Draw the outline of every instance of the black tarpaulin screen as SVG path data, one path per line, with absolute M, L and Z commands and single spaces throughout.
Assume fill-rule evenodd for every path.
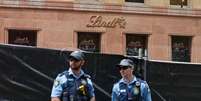
M 58 50 L 37 48 L 31 47 L 16 46 L 6 45 L 0 45 L 0 101 L 50 101 L 50 95 L 54 79 L 57 75 L 57 74 L 62 72 L 68 68 L 67 58 L 71 51 L 64 51 Z M 151 61 L 145 61 L 129 57 L 136 63 L 138 76 L 142 77 L 144 75 L 141 73 L 145 72 L 142 68 L 145 66 L 147 67 L 146 72 L 147 81 L 150 86 L 152 94 L 153 101 L 201 101 L 201 64 L 190 64 L 174 63 Z M 110 97 L 113 84 L 120 79 L 120 75 L 115 66 L 124 56 L 118 55 L 102 54 L 90 53 L 86 53 L 86 63 L 84 71 L 91 75 L 94 84 L 96 96 L 96 101 L 110 101 L 112 97 Z
M 0 101 L 50 101 L 50 95 L 54 79 L 57 75 L 57 74 L 62 72 L 68 68 L 67 58 L 71 51 L 64 51 L 48 49 L 35 48 L 31 47 L 15 46 L 4 45 L 0 45 Z M 110 100 L 110 95 L 113 83 L 117 81 L 120 76 L 115 68 L 115 66 L 120 60 L 124 56 L 116 55 L 112 55 L 96 54 L 86 53 L 86 64 L 83 69 L 86 72 L 91 75 L 95 87 L 97 98 L 101 101 L 106 101 Z

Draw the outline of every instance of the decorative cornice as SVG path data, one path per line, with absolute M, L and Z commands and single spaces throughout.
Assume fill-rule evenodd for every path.
M 119 5 L 113 4 L 115 5 L 109 4 L 104 4 L 99 2 L 95 2 L 91 3 L 85 2 L 59 1 L 31 1 L 23 0 L 25 1 L 7 0 L 3 0 L 5 1 L 0 1 L 0 9 L 3 8 L 17 8 L 21 9 L 25 8 L 32 9 L 42 9 L 61 10 L 82 11 L 99 12 L 118 13 L 140 14 L 149 15 L 154 15 L 171 16 L 175 16 L 194 17 L 201 17 L 201 10 L 197 9 L 185 8 L 169 8 L 155 7 L 147 6 L 143 4 L 131 4 L 133 3 Z

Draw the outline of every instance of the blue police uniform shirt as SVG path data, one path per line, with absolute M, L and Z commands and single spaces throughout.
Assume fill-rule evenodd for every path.
M 64 89 L 64 86 L 68 79 L 66 77 L 65 73 L 69 73 L 69 75 L 73 75 L 77 80 L 83 75 L 86 74 L 82 71 L 84 70 L 81 70 L 79 78 L 78 76 L 77 76 L 73 73 L 71 68 L 70 67 L 68 71 L 64 71 L 63 73 L 58 74 L 58 75 L 54 81 L 54 83 L 51 94 L 51 97 L 61 97 L 62 93 Z M 92 82 L 89 78 L 87 78 L 87 82 L 90 86 L 89 87 L 89 93 L 91 97 L 95 96 L 94 90 Z
M 122 77 L 121 81 L 120 79 L 119 82 L 115 83 L 112 90 L 112 101 L 128 101 L 127 97 L 128 98 L 129 97 L 125 94 L 127 94 L 127 91 L 132 90 L 133 90 L 134 86 L 134 83 L 138 82 L 136 81 L 140 82 L 140 94 L 141 92 L 140 97 L 142 98 L 140 98 L 141 100 L 139 101 L 152 101 L 151 97 L 151 93 L 148 85 L 146 82 L 147 81 L 139 80 L 134 76 L 133 80 L 128 84 L 126 82 Z M 126 86 L 127 90 L 125 89 L 120 89 L 120 84 L 125 84 L 127 87 Z M 122 93 L 124 93 L 123 96 L 122 95 Z M 126 97 L 126 99 L 124 98 L 123 97 Z M 120 95 L 121 93 L 121 97 Z

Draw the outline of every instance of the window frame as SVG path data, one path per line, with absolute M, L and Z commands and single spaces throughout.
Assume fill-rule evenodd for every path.
M 148 39 L 149 35 L 148 34 L 144 34 L 130 33 L 125 33 L 125 54 L 131 56 L 142 58 L 142 57 L 146 57 L 147 56 L 148 48 Z M 128 52 L 128 48 L 127 50 L 128 46 L 129 40 L 132 40 L 131 36 L 132 38 L 133 36 L 133 39 L 138 39 L 136 40 L 143 39 L 144 42 L 142 42 L 143 45 L 143 43 L 145 44 L 141 47 L 144 47 L 140 49 L 142 49 L 142 55 L 139 54 L 139 49 L 141 48 L 138 48 L 136 52 L 138 52 L 136 54 L 138 55 L 130 55 Z M 128 41 L 128 37 L 130 37 L 130 38 Z M 134 38 L 135 36 L 137 38 Z
M 180 1 L 183 1 L 181 0 L 170 0 L 169 3 L 170 7 L 177 8 L 187 8 L 189 5 L 189 0 L 185 0 L 184 3 Z M 175 3 L 174 4 L 174 2 L 175 2 Z
M 7 33 L 5 39 L 6 37 L 6 43 L 11 44 L 18 45 L 22 45 L 27 46 L 37 47 L 38 34 L 38 30 L 30 29 L 7 29 Z M 19 39 L 14 40 L 17 35 Z M 14 41 L 18 41 L 18 44 L 16 43 L 14 43 Z M 17 34 L 13 36 L 10 35 L 13 34 Z M 27 41 L 25 42 L 23 44 L 23 41 Z M 20 41 L 20 37 L 21 39 L 21 44 Z M 21 37 L 26 37 L 24 38 Z
M 180 36 L 175 35 L 171 36 L 171 59 L 172 61 L 183 62 L 191 62 L 191 58 L 192 54 L 191 51 L 192 53 L 192 36 Z M 177 50 L 177 51 L 181 51 L 176 53 L 172 53 Z M 180 57 L 173 56 L 174 54 L 179 56 Z M 183 53 L 182 55 L 182 52 L 186 52 L 186 51 L 189 53 Z M 178 48 L 174 50 L 174 47 L 177 46 L 176 48 Z M 184 44 L 182 46 L 182 40 Z M 174 43 L 178 43 L 176 44 L 174 46 Z M 187 57 L 182 57 L 182 56 L 186 56 Z M 185 39 L 185 43 L 184 41 Z M 176 42 L 173 42 L 174 41 Z
M 84 32 L 82 31 L 82 32 L 77 32 L 77 46 L 76 46 L 77 48 L 85 51 L 89 51 L 89 52 L 97 52 L 97 53 L 101 53 L 101 35 L 102 33 L 101 32 Z M 98 46 L 98 49 L 95 49 L 95 51 L 90 51 L 90 50 L 82 49 L 82 48 L 80 48 L 80 43 L 82 43 L 80 42 L 82 40 L 80 39 L 80 35 L 85 34 L 85 35 L 81 36 L 81 37 L 88 38 L 89 39 L 92 38 L 91 36 L 96 37 L 97 39 L 95 39 L 95 43 L 93 43 L 94 41 L 93 42 L 89 40 L 87 41 L 86 39 L 85 43 L 88 43 L 89 44 L 89 46 L 87 46 L 87 47 L 93 47 L 93 44 L 95 44 L 95 45 Z M 96 35 L 96 36 L 93 36 L 93 35 Z M 97 40 L 98 42 L 96 42 L 96 40 Z M 83 47 L 86 47 L 86 46 L 83 46 Z M 96 45 L 97 43 L 98 45 Z M 89 38 L 90 37 L 90 38 Z

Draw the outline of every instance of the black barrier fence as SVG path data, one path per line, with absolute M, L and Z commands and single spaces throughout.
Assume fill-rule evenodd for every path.
M 30 47 L 16 46 L 4 45 L 0 45 L 0 101 L 50 101 L 50 95 L 53 83 L 53 81 L 57 75 L 57 74 L 62 72 L 68 68 L 67 58 L 71 51 L 66 51 L 47 49 L 36 48 Z M 97 101 L 109 101 L 113 83 L 117 82 L 120 76 L 115 66 L 123 57 L 119 55 L 111 55 L 90 53 L 86 53 L 86 64 L 83 69 L 86 72 L 91 75 L 95 88 Z
M 1 77 L 0 84 L 0 101 L 45 101 L 49 100 L 50 88 L 52 86 L 53 78 L 62 68 L 60 68 L 65 66 L 63 57 L 59 56 L 59 52 L 45 49 L 28 48 L 24 47 L 8 46 L 0 46 L 0 79 Z
M 70 51 L 55 50 L 51 49 L 46 49 L 30 47 L 16 46 L 4 45 L 0 45 L 0 101 L 50 101 L 50 95 L 53 83 L 54 78 L 60 73 L 67 69 L 68 65 L 67 58 L 70 53 Z M 136 75 L 143 78 L 143 72 L 146 72 L 146 77 L 147 81 L 150 86 L 152 94 L 153 101 L 201 101 L 201 82 L 200 77 L 201 65 L 195 64 L 185 64 L 150 61 L 145 61 L 142 59 L 138 59 L 130 57 L 136 63 L 137 69 Z M 86 53 L 86 63 L 84 71 L 91 75 L 92 79 L 94 83 L 96 96 L 97 101 L 111 101 L 111 92 L 113 84 L 120 79 L 120 75 L 115 66 L 125 56 L 117 55 L 102 54 L 90 53 Z M 143 69 L 146 65 L 147 69 Z
M 161 62 L 153 61 L 149 61 L 147 64 L 147 79 L 149 83 L 152 92 L 152 96 L 154 100 L 155 101 L 201 101 L 201 65 L 199 64 L 181 63 Z

